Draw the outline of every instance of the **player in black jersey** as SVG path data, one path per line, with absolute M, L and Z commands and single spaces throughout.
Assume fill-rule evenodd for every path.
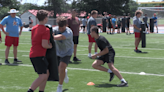
M 121 84 L 117 85 L 119 87 L 123 87 L 128 86 L 128 84 L 119 72 L 114 66 L 114 62 L 115 52 L 113 48 L 108 41 L 104 36 L 100 36 L 98 31 L 98 27 L 94 26 L 93 26 L 90 31 L 92 32 L 90 33 L 92 37 L 96 39 L 96 42 L 98 46 L 101 51 L 100 53 L 93 55 L 92 54 L 92 59 L 96 59 L 98 56 L 99 58 L 93 62 L 92 67 L 98 70 L 110 73 L 110 82 L 113 79 L 114 75 L 114 74 L 121 80 Z M 109 64 L 108 65 L 109 69 L 106 68 L 102 66 L 105 63 Z

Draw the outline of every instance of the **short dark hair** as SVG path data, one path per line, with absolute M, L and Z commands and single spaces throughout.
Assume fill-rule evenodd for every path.
M 136 17 L 138 14 L 142 14 L 144 13 L 140 10 L 137 10 L 135 13 Z
M 39 10 L 37 13 L 36 17 L 37 17 L 39 21 L 43 21 L 48 15 L 48 11 L 44 10 Z
M 67 24 L 67 19 L 64 17 L 58 17 L 57 20 L 58 26 L 61 27 L 68 25 Z
M 95 33 L 99 34 L 99 30 L 98 32 L 99 28 L 97 26 L 93 26 L 93 28 L 92 26 L 90 30 L 95 32 Z
M 98 11 L 94 10 L 92 10 L 91 13 L 91 15 L 98 14 Z

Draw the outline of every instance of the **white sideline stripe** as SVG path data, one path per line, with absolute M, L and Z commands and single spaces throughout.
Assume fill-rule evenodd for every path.
M 164 49 L 152 48 L 145 48 L 143 49 L 152 50 L 164 50 Z M 119 46 L 121 47 L 114 47 L 112 48 L 116 48 L 129 49 L 133 49 L 135 48 L 131 48 L 127 47 L 129 48 L 125 47 Z M 80 47 L 87 47 L 88 49 L 88 46 L 84 45 L 77 45 Z
M 145 59 L 159 59 L 163 60 L 164 58 L 157 58 L 145 57 L 138 57 L 126 56 L 114 56 L 116 57 L 129 58 L 137 58 L 142 59 L 140 58 Z M 89 54 L 76 54 L 79 55 L 86 55 L 87 56 Z M 29 55 L 23 55 L 21 56 L 28 57 L 29 57 Z
M 127 74 L 140 75 L 144 75 L 157 76 L 164 76 L 164 75 L 160 74 L 154 74 L 148 73 L 142 74 L 134 72 L 124 72 L 120 71 L 120 73 Z M 98 71 L 100 70 L 90 69 L 78 68 L 74 68 L 68 67 L 66 68 L 72 70 L 77 70 L 90 71 Z M 21 66 L 32 67 L 32 65 L 25 64 L 21 64 L 17 66 Z M 5 64 L 3 63 L 2 63 L 3 65 Z
M 17 89 L 29 89 L 27 87 L 15 86 L 10 86 L 12 87 L 6 86 L 0 86 L 1 89 L 14 89 L 12 88 Z

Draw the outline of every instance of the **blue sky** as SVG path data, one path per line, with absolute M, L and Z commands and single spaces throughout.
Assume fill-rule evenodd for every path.
M 41 5 L 43 5 L 46 0 L 17 0 L 19 1 L 23 1 L 20 3 L 31 3 Z M 160 0 L 138 0 L 138 2 L 147 2 L 158 1 L 162 1 Z M 70 3 L 72 2 L 67 2 Z M 135 1 L 137 0 L 133 0 Z

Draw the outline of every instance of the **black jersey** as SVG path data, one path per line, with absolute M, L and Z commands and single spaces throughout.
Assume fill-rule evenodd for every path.
M 127 19 L 126 17 L 127 25 L 130 25 L 130 17 L 128 17 Z
M 111 19 L 110 17 L 107 17 L 108 21 L 109 24 L 107 25 L 111 25 L 111 21 L 110 23 Z
M 104 50 L 107 46 L 109 50 L 109 53 L 105 54 L 108 55 L 111 53 L 115 53 L 114 49 L 113 48 L 108 41 L 104 36 L 99 36 L 98 40 L 97 38 L 96 41 L 96 42 L 98 46 L 101 51 Z

